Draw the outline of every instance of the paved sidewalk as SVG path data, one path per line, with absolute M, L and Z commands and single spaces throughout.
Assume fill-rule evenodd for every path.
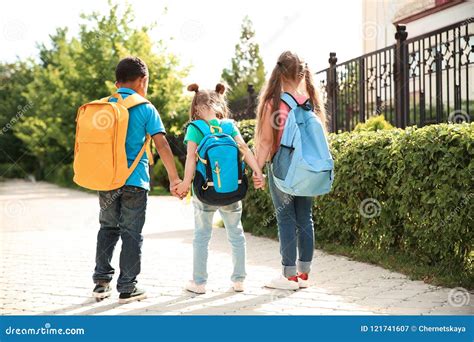
M 370 265 L 316 251 L 313 272 L 314 285 L 307 289 L 294 292 L 263 289 L 263 283 L 280 272 L 278 246 L 276 241 L 247 235 L 248 257 L 248 272 L 247 291 L 241 295 L 230 291 L 231 256 L 224 229 L 215 227 L 210 249 L 208 294 L 199 296 L 183 292 L 183 286 L 190 277 L 192 262 L 192 206 L 171 197 L 150 197 L 144 233 L 143 264 L 139 282 L 148 292 L 149 298 L 143 301 L 124 305 L 117 304 L 117 292 L 112 297 L 97 304 L 89 295 L 92 289 L 91 274 L 94 264 L 95 242 L 98 225 L 98 201 L 95 195 L 61 188 L 45 183 L 29 183 L 22 181 L 11 181 L 0 184 L 0 315 L 23 314 L 41 315 L 50 314 L 90 314 L 113 315 L 161 314 L 176 315 L 186 314 L 293 315 L 426 314 L 474 314 L 474 296 L 461 292 L 449 300 L 450 289 L 431 286 L 419 281 L 411 281 L 403 275 Z M 113 264 L 118 266 L 119 243 Z

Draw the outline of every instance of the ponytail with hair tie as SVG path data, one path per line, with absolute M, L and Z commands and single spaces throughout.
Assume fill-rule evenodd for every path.
M 199 91 L 199 87 L 198 84 L 194 83 L 190 84 L 187 88 L 188 91 L 192 91 L 197 93 Z
M 216 93 L 221 94 L 219 95 L 223 95 L 225 92 L 226 88 L 224 84 L 220 83 L 218 83 L 215 88 Z

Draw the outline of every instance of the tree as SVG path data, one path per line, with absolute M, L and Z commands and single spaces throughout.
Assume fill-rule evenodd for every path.
M 243 97 L 247 94 L 247 88 L 249 84 L 252 84 L 257 92 L 260 90 L 265 80 L 265 74 L 263 61 L 260 55 L 260 50 L 259 45 L 256 41 L 255 36 L 255 32 L 252 21 L 247 15 L 243 20 L 241 27 L 241 32 L 239 41 L 235 47 L 235 55 L 231 61 L 231 68 L 223 70 L 221 77 L 230 87 L 229 100 L 233 101 Z
M 22 161 L 23 166 L 18 165 L 18 167 L 14 168 L 7 165 L 0 169 L 0 177 L 4 174 L 7 169 L 21 171 L 15 174 L 8 172 L 9 175 L 17 177 L 23 176 L 31 169 L 27 166 L 32 165 L 30 156 L 28 156 L 26 147 L 21 140 L 14 135 L 14 130 L 15 126 L 32 106 L 24 96 L 24 85 L 32 81 L 33 77 L 32 72 L 35 64 L 30 60 L 11 63 L 0 63 L 0 164 L 12 164 L 18 160 Z
M 108 14 L 92 13 L 81 17 L 86 21 L 81 26 L 78 36 L 69 38 L 67 28 L 59 28 L 50 38 L 50 45 L 39 45 L 39 63 L 31 68 L 32 76 L 30 81 L 21 83 L 22 93 L 27 103 L 32 103 L 31 107 L 14 127 L 15 136 L 22 141 L 31 155 L 36 159 L 39 171 L 36 175 L 42 178 L 54 175 L 55 170 L 71 165 L 73 158 L 76 110 L 81 104 L 106 96 L 114 91 L 114 70 L 118 61 L 125 56 L 134 55 L 138 56 L 146 62 L 150 71 L 149 99 L 157 107 L 168 131 L 179 130 L 186 119 L 187 101 L 183 94 L 183 85 L 181 79 L 187 74 L 187 69 L 180 68 L 178 59 L 174 55 L 167 53 L 161 42 L 153 43 L 148 33 L 150 27 L 133 28 L 134 17 L 131 7 L 127 6 L 123 14 L 119 16 L 119 5 L 111 5 Z M 0 89 L 0 96 L 9 95 L 10 90 Z

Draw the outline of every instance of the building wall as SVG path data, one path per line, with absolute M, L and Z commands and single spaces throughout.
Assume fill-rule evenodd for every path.
M 403 19 L 420 12 L 431 9 L 436 6 L 436 0 L 363 0 L 362 4 L 363 8 L 363 50 L 365 54 L 385 47 L 395 43 L 394 37 L 396 29 L 393 23 L 397 21 L 407 26 L 408 38 L 414 37 L 449 25 L 469 18 L 474 15 L 474 0 L 467 0 L 463 2 L 444 9 L 413 21 L 407 22 Z

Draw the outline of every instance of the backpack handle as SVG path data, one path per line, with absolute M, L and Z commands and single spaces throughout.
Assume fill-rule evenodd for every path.
M 207 121 L 200 119 L 198 120 L 194 120 L 188 124 L 193 126 L 200 131 L 203 136 L 206 136 L 211 134 L 220 133 L 224 133 L 229 135 L 232 134 L 233 128 L 232 120 L 226 119 L 221 120 L 220 125 L 221 126 L 210 125 Z
M 218 126 L 210 125 L 209 127 L 212 134 L 216 133 L 216 130 L 218 133 L 222 133 L 223 131 L 222 127 Z

